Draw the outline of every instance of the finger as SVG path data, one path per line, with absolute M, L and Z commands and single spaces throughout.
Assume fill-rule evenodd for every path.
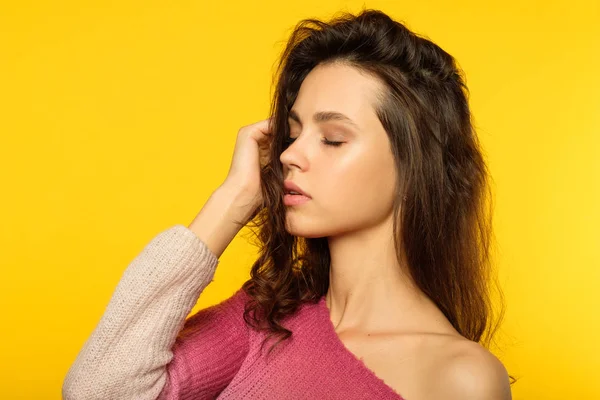
M 272 119 L 270 118 L 265 120 L 264 120 L 257 123 L 256 128 L 261 134 L 265 136 L 269 136 L 269 137 L 273 135 L 272 128 Z
M 266 129 L 262 132 L 266 135 L 272 135 L 273 119 L 272 117 L 265 120 L 266 124 Z

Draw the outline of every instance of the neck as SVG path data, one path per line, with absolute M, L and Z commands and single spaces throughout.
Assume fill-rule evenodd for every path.
M 398 318 L 389 318 L 394 315 L 401 315 L 422 300 L 423 295 L 414 285 L 404 265 L 399 262 L 394 246 L 390 218 L 389 223 L 342 235 L 328 238 L 331 260 L 329 279 L 330 285 L 325 299 L 333 323 L 337 330 L 354 329 L 384 330 L 393 328 L 397 324 Z

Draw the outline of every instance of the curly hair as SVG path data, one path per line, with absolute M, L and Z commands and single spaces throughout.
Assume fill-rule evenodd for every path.
M 354 67 L 383 83 L 384 90 L 378 97 L 375 111 L 389 138 L 400 182 L 397 187 L 393 206 L 395 250 L 399 260 L 405 262 L 415 284 L 435 303 L 458 332 L 466 338 L 488 347 L 504 315 L 504 296 L 492 274 L 491 249 L 493 242 L 492 213 L 493 209 L 488 170 L 471 118 L 466 81 L 454 58 L 436 44 L 420 36 L 379 10 L 364 9 L 356 15 L 344 11 L 330 20 L 304 19 L 296 25 L 278 62 L 273 82 L 275 87 L 270 111 L 273 135 L 270 150 L 270 161 L 261 168 L 263 204 L 251 216 L 247 225 L 258 240 L 259 256 L 251 268 L 250 277 L 241 287 L 250 297 L 244 313 L 245 322 L 257 329 L 269 331 L 265 341 L 274 336 L 280 337 L 269 351 L 293 334 L 283 326 L 284 319 L 295 312 L 303 302 L 315 303 L 328 291 L 330 260 L 327 238 L 309 238 L 295 237 L 286 231 L 282 164 L 278 156 L 287 148 L 286 139 L 289 135 L 288 114 L 308 73 L 319 64 L 340 63 Z M 496 282 L 501 308 L 495 325 L 491 296 L 491 282 Z

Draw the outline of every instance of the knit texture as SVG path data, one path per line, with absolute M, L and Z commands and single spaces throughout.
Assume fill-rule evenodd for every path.
M 155 236 L 125 270 L 100 321 L 83 346 L 66 375 L 62 388 L 63 400 L 110 399 L 160 400 L 191 399 L 388 399 L 403 400 L 401 396 L 376 375 L 341 342 L 334 329 L 324 296 L 315 303 L 303 303 L 296 313 L 285 318 L 282 324 L 293 332 L 292 337 L 283 342 L 267 357 L 273 338 L 261 349 L 266 333 L 249 328 L 243 318 L 244 306 L 249 297 L 241 288 L 228 298 L 187 318 L 205 287 L 212 281 L 219 261 L 198 236 L 184 225 L 176 225 Z

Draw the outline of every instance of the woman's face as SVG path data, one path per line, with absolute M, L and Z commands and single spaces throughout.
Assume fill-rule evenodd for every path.
M 293 141 L 280 156 L 283 167 L 284 179 L 292 181 L 312 197 L 306 203 L 286 207 L 286 229 L 292 235 L 310 238 L 334 236 L 365 229 L 380 224 L 391 215 L 396 179 L 396 171 L 388 137 L 375 112 L 376 93 L 381 90 L 380 82 L 350 66 L 340 64 L 318 65 L 304 79 L 290 113 L 290 137 Z M 322 112 L 338 113 L 349 119 L 338 118 L 315 117 Z M 342 142 L 340 146 L 326 145 L 325 140 L 332 142 Z

